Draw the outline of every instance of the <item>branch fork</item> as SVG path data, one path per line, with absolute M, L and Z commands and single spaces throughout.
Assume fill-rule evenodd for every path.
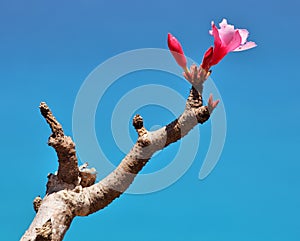
M 57 174 L 49 174 L 48 179 L 46 195 L 42 200 L 41 196 L 34 199 L 34 208 L 37 213 L 31 225 L 21 239 L 23 241 L 36 241 L 40 240 L 55 241 L 61 241 L 75 216 L 86 216 L 106 207 L 114 200 L 124 193 L 134 180 L 137 175 L 156 152 L 179 140 L 183 137 L 199 123 L 205 123 L 209 118 L 211 113 L 217 105 L 219 101 L 213 101 L 212 95 L 208 102 L 208 106 L 203 106 L 202 91 L 205 80 L 209 77 L 210 73 L 200 67 L 193 65 L 189 71 L 185 71 L 184 76 L 192 85 L 189 96 L 186 103 L 185 110 L 178 118 L 167 125 L 155 131 L 148 131 L 144 126 L 143 118 L 139 115 L 134 116 L 132 123 L 137 133 L 138 137 L 136 143 L 112 173 L 97 183 L 95 183 L 96 179 L 96 170 L 93 168 L 89 169 L 87 162 L 79 167 L 74 143 L 71 137 L 65 135 L 62 126 L 55 118 L 47 104 L 43 102 L 40 105 L 40 112 L 48 124 L 52 132 L 48 141 L 48 145 L 53 147 L 57 153 L 59 166 Z

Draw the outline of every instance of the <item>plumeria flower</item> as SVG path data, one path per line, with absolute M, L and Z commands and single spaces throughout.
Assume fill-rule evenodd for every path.
M 201 67 L 207 71 L 208 71 L 211 66 L 215 65 L 221 61 L 229 52 L 236 51 L 241 51 L 249 49 L 258 46 L 253 42 L 247 40 L 249 33 L 246 29 L 235 29 L 233 25 L 228 24 L 226 19 L 222 19 L 224 20 L 219 24 L 220 28 L 219 30 L 212 21 L 212 29 L 210 33 L 214 38 L 214 47 L 209 48 L 206 52 L 203 59 Z
M 182 67 L 185 72 L 188 73 L 187 62 L 186 58 L 183 51 L 182 47 L 180 43 L 172 34 L 168 33 L 168 45 L 169 49 L 172 54 L 178 65 Z

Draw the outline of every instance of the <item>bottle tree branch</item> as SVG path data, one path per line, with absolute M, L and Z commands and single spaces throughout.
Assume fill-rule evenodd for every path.
M 48 177 L 47 189 L 46 196 L 42 199 L 39 197 L 34 200 L 34 208 L 37 213 L 32 223 L 21 239 L 23 241 L 47 240 L 56 241 L 62 240 L 74 217 L 79 216 L 86 216 L 99 210 L 104 208 L 126 191 L 137 175 L 154 154 L 156 152 L 179 140 L 189 133 L 198 123 L 203 123 L 209 119 L 211 113 L 217 104 L 211 99 L 207 106 L 203 105 L 202 95 L 203 85 L 210 73 L 200 67 L 192 66 L 189 72 L 184 74 L 185 78 L 193 84 L 183 112 L 178 118 L 169 124 L 155 131 L 148 131 L 144 126 L 143 118 L 137 114 L 133 120 L 133 125 L 138 135 L 136 143 L 112 173 L 94 185 L 96 178 L 96 173 L 94 169 L 88 169 L 86 163 L 79 168 L 74 143 L 70 137 L 65 136 L 62 127 L 53 115 L 49 108 L 45 103 L 41 103 L 40 107 L 41 113 L 46 120 L 52 130 L 52 134 L 49 139 L 48 144 L 54 148 L 58 156 L 59 167 L 57 175 L 51 173 Z
M 183 113 L 174 121 L 158 130 L 150 132 L 145 129 L 143 123 L 142 116 L 136 115 L 133 120 L 133 125 L 139 135 L 136 143 L 114 171 L 98 183 L 82 190 L 82 195 L 89 198 L 86 199 L 88 203 L 82 203 L 83 207 L 79 208 L 79 213 L 76 215 L 85 216 L 97 211 L 105 207 L 124 192 L 130 185 L 136 176 L 150 159 L 155 152 L 161 150 L 170 144 L 179 140 L 183 137 L 199 123 L 203 123 L 209 119 L 210 115 L 208 106 L 203 106 L 202 93 L 204 81 L 206 80 L 209 75 L 203 73 L 204 70 L 193 65 L 190 71 L 190 76 L 186 77 L 193 85 L 186 103 L 186 107 Z
M 70 136 L 65 136 L 62 126 L 56 119 L 53 115 L 50 109 L 44 101 L 40 105 L 40 111 L 42 115 L 46 121 L 49 125 L 52 131 L 52 133 L 48 140 L 48 145 L 53 147 L 57 153 L 59 165 L 57 175 L 60 180 L 68 184 L 73 184 L 75 187 L 78 183 L 79 179 L 78 180 L 79 174 L 78 161 L 76 156 L 75 145 Z

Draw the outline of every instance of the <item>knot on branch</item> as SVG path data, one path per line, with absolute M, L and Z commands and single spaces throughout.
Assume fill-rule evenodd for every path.
M 38 212 L 39 207 L 40 207 L 42 202 L 42 198 L 39 196 L 38 195 L 35 199 L 34 198 L 33 205 L 35 212 Z
M 133 124 L 134 128 L 138 131 L 140 129 L 144 127 L 143 124 L 143 120 L 142 116 L 141 116 L 137 114 L 133 119 Z
M 150 139 L 146 136 L 141 136 L 143 137 L 138 138 L 137 142 L 139 143 L 141 147 L 145 147 L 150 145 L 151 143 Z
M 210 112 L 208 107 L 206 106 L 202 106 L 196 110 L 196 116 L 198 123 L 202 124 L 208 120 L 210 116 Z
M 141 137 L 147 134 L 148 133 L 143 124 L 143 118 L 139 115 L 137 114 L 133 119 L 133 125 L 139 137 Z
M 143 118 L 139 115 L 137 114 L 133 119 L 133 125 L 135 129 L 137 132 L 138 136 L 138 140 L 137 142 L 141 144 L 143 146 L 147 146 L 151 143 L 149 138 L 148 137 L 148 132 L 144 126 L 143 122 Z
M 50 219 L 40 228 L 36 228 L 36 233 L 37 235 L 35 241 L 51 241 L 52 239 L 52 226 L 51 219 Z

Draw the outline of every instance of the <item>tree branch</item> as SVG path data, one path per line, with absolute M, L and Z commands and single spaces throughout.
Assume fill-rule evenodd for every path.
M 76 154 L 75 145 L 70 137 L 65 136 L 61 125 L 55 118 L 46 103 L 40 103 L 40 109 L 41 113 L 49 125 L 53 134 L 49 137 L 48 144 L 54 148 L 58 157 L 59 166 L 57 175 L 53 174 L 48 174 L 47 192 L 43 200 L 39 197 L 35 198 L 34 203 L 34 208 L 37 213 L 30 226 L 21 239 L 23 241 L 61 241 L 75 216 L 86 216 L 99 210 L 104 208 L 123 193 L 130 185 L 136 176 L 150 159 L 154 153 L 179 140 L 183 137 L 199 123 L 203 123 L 209 119 L 211 111 L 216 107 L 217 103 L 210 99 L 207 107 L 203 105 L 202 94 L 203 84 L 210 73 L 196 66 L 192 66 L 189 73 L 184 74 L 185 78 L 193 84 L 183 112 L 177 119 L 160 129 L 155 131 L 149 131 L 144 127 L 143 118 L 137 114 L 133 120 L 133 125 L 138 134 L 138 138 L 136 143 L 114 171 L 95 185 L 96 173 L 95 169 L 88 169 L 86 163 L 79 168 Z
M 209 119 L 210 115 L 209 109 L 207 106 L 203 106 L 202 94 L 203 84 L 209 75 L 203 73 L 201 68 L 199 69 L 195 66 L 191 66 L 190 76 L 185 77 L 195 85 L 191 89 L 190 94 L 187 100 L 185 109 L 181 116 L 169 124 L 162 128 L 152 132 L 148 131 L 144 128 L 142 116 L 136 115 L 133 120 L 133 124 L 138 134 L 138 139 L 136 143 L 114 171 L 98 183 L 83 189 L 81 194 L 86 201 L 76 209 L 76 215 L 81 216 L 85 216 L 97 211 L 105 207 L 115 199 L 119 197 L 130 185 L 136 176 L 150 159 L 155 152 L 161 150 L 170 144 L 179 140 L 183 137 L 199 123 L 203 123 Z
M 79 171 L 75 148 L 75 145 L 70 136 L 65 136 L 61 125 L 56 119 L 49 108 L 46 103 L 42 102 L 40 105 L 40 111 L 42 115 L 45 119 L 49 125 L 52 131 L 52 135 L 48 138 L 48 145 L 53 147 L 57 153 L 59 165 L 58 169 L 58 173 L 57 175 L 59 179 L 66 183 L 71 184 L 77 185 L 79 181 Z

